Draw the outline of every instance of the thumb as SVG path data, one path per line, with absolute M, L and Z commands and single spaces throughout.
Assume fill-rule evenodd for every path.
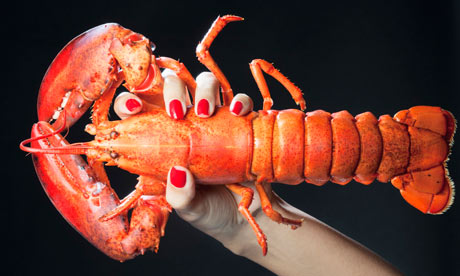
M 170 169 L 168 174 L 166 190 L 166 200 L 181 218 L 190 223 L 195 227 L 209 234 L 209 230 L 223 228 L 233 221 L 234 216 L 238 213 L 234 198 L 231 192 L 222 185 L 216 186 L 199 187 L 201 188 L 197 193 L 193 175 L 187 168 L 179 166 L 175 166 Z
M 195 196 L 195 182 L 193 176 L 189 170 L 184 167 L 180 166 L 173 166 L 170 170 L 168 174 L 166 190 L 166 199 L 169 204 L 176 210 L 181 210 L 189 208 L 191 202 Z

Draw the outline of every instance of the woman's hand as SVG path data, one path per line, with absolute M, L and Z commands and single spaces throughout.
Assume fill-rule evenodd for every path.
M 225 246 L 233 251 L 238 251 L 236 242 L 244 242 L 244 239 L 240 240 L 239 233 L 247 228 L 251 231 L 251 238 L 257 246 L 256 238 L 245 218 L 241 216 L 238 210 L 238 203 L 241 199 L 241 197 L 233 193 L 223 185 L 195 185 L 194 177 L 188 169 L 180 166 L 174 166 L 170 171 L 168 175 L 166 194 L 166 199 L 171 206 L 181 218 L 188 222 L 198 229 L 220 241 Z M 256 197 L 252 203 L 250 209 L 251 213 L 260 212 L 261 208 L 260 200 Z M 247 186 L 254 188 L 253 184 L 247 182 Z M 262 255 L 262 252 L 259 247 L 258 253 Z

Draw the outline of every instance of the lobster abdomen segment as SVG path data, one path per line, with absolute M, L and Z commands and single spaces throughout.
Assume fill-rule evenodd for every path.
M 340 111 L 331 115 L 332 141 L 332 158 L 330 174 L 331 181 L 338 184 L 345 185 L 353 179 L 354 173 L 359 161 L 360 151 L 361 146 L 360 143 L 359 134 L 354 122 L 354 118 L 348 111 Z
M 384 114 L 378 120 L 369 111 L 353 117 L 346 110 L 331 114 L 321 110 L 314 111 L 305 114 L 297 110 L 269 111 L 260 111 L 258 117 L 253 122 L 254 142 L 253 160 L 251 166 L 251 171 L 259 181 L 278 182 L 289 184 L 298 184 L 304 181 L 317 185 L 322 185 L 328 181 L 344 185 L 353 179 L 364 184 L 370 184 L 376 179 L 381 182 L 392 182 L 394 186 L 401 190 L 403 197 L 412 205 L 423 212 L 436 213 L 444 211 L 452 200 L 453 185 L 448 179 L 444 168 L 455 127 L 455 121 L 452 115 L 438 107 L 426 107 L 422 106 L 399 112 L 394 118 Z
M 410 155 L 410 138 L 406 125 L 399 123 L 394 120 L 388 115 L 380 116 L 378 125 L 382 138 L 382 144 L 383 148 L 382 157 L 377 173 L 377 180 L 385 183 L 391 180 L 392 177 L 406 172 L 409 163 Z
M 305 119 L 305 146 L 304 171 L 305 181 L 317 185 L 322 185 L 330 180 L 330 171 L 332 156 L 332 130 L 330 126 L 330 122 L 331 118 L 330 113 L 320 110 L 309 112 Z
M 354 178 L 356 181 L 367 185 L 372 183 L 377 176 L 377 171 L 381 162 L 383 149 L 382 143 L 383 143 L 381 134 L 376 117 L 371 112 L 366 112 L 361 114 L 360 114 L 355 117 L 356 121 L 355 123 L 359 133 L 361 142 L 360 147 L 360 160 L 356 169 Z

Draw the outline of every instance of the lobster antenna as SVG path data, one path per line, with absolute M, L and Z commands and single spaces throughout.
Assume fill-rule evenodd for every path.
M 87 150 L 92 147 L 87 143 L 79 143 L 71 144 L 66 146 L 44 149 L 46 148 L 39 148 L 29 147 L 25 145 L 27 144 L 53 136 L 59 134 L 63 130 L 63 126 L 62 128 L 47 134 L 45 134 L 37 137 L 29 138 L 25 140 L 20 143 L 20 149 L 26 152 L 33 153 L 57 154 L 86 154 Z
M 26 144 L 45 139 L 52 136 L 56 135 L 62 132 L 66 128 L 65 124 L 66 120 L 66 114 L 64 110 L 63 122 L 62 126 L 58 129 L 50 133 L 35 137 L 26 139 L 20 143 L 20 149 L 26 152 L 33 153 L 57 154 L 86 154 L 87 150 L 91 148 L 88 143 L 77 143 L 59 147 L 45 149 L 43 148 L 38 148 L 30 147 L 26 146 Z
M 55 154 L 71 154 L 75 155 L 86 154 L 88 149 L 92 147 L 87 143 L 78 143 L 72 144 L 65 146 L 45 149 L 43 148 L 37 148 L 25 146 L 26 144 L 49 137 L 50 135 L 44 135 L 38 137 L 30 138 L 25 140 L 20 143 L 20 149 L 26 152 L 32 153 Z M 54 132 L 50 134 L 55 134 Z

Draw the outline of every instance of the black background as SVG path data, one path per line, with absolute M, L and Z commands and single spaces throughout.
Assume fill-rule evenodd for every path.
M 205 69 L 195 58 L 195 47 L 218 14 L 236 14 L 245 17 L 245 22 L 232 23 L 224 29 L 211 48 L 211 52 L 236 91 L 248 93 L 255 101 L 257 110 L 261 108 L 261 98 L 247 66 L 253 58 L 263 58 L 271 62 L 303 89 L 309 110 L 322 109 L 333 112 L 345 109 L 354 114 L 370 111 L 377 115 L 392 114 L 415 105 L 441 106 L 460 117 L 459 94 L 460 3 L 453 1 L 326 1 L 299 4 L 286 1 L 278 1 L 272 4 L 260 1 L 208 3 L 197 1 L 187 4 L 170 1 L 85 3 L 81 1 L 49 4 L 40 1 L 33 4 L 17 3 L 4 11 L 3 55 L 6 60 L 3 97 L 6 110 L 3 114 L 2 140 L 6 152 L 6 175 L 4 201 L 7 205 L 3 228 L 8 232 L 6 236 L 9 268 L 17 274 L 119 275 L 130 274 L 173 275 L 268 275 L 268 271 L 245 259 L 232 254 L 217 242 L 196 230 L 173 214 L 169 222 L 158 254 L 150 253 L 122 264 L 110 259 L 89 244 L 63 220 L 45 195 L 35 174 L 30 158 L 18 149 L 19 142 L 29 136 L 31 126 L 36 120 L 36 97 L 42 77 L 53 58 L 68 41 L 85 30 L 106 22 L 117 22 L 150 38 L 157 46 L 156 54 L 181 59 L 195 76 Z M 344 187 L 330 183 L 321 188 L 305 184 L 297 186 L 274 185 L 276 190 L 286 201 L 323 221 L 378 253 L 408 275 L 459 275 L 460 208 L 458 202 L 445 214 L 440 216 L 424 215 L 408 205 L 390 184 L 375 183 L 369 187 L 353 182 Z M 269 80 L 275 109 L 295 108 L 293 101 L 278 83 Z M 113 184 L 122 196 L 134 187 L 135 177 L 111 169 Z M 458 147 L 454 147 L 449 166 L 454 181 L 460 179 Z M 85 121 L 72 128 L 69 139 L 73 141 L 91 139 L 82 133 Z

